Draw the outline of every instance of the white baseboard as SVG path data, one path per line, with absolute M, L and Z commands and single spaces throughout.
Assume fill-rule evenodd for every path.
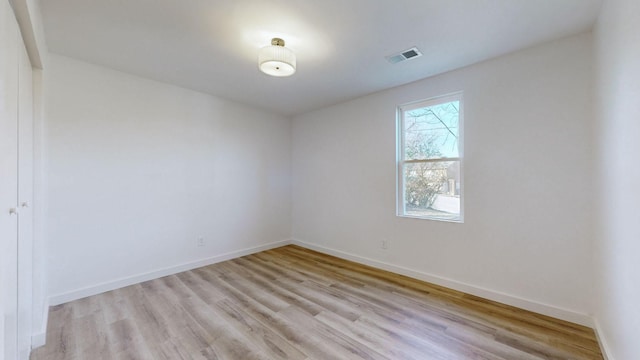
M 46 345 L 46 333 L 48 324 L 49 304 L 49 298 L 45 298 L 44 301 L 42 319 L 42 323 L 39 330 L 33 333 L 31 337 L 31 349 L 34 349 Z
M 611 350 L 610 346 L 608 344 L 604 331 L 601 326 L 597 317 L 594 317 L 593 322 L 593 327 L 595 331 L 597 339 L 603 354 L 605 360 L 614 360 Z
M 196 261 L 169 267 L 162 269 L 118 279 L 60 294 L 57 294 L 49 297 L 49 302 L 51 306 L 57 305 L 94 295 L 124 287 L 170 275 L 213 264 L 267 250 L 291 244 L 291 240 L 283 240 L 249 248 L 230 252 L 220 255 Z
M 293 239 L 293 244 L 323 253 L 370 266 L 438 285 L 494 301 L 556 318 L 589 327 L 593 326 L 593 320 L 590 315 L 576 312 L 571 310 L 529 300 L 497 291 L 480 287 L 435 275 L 372 259 L 341 251 L 320 246 Z

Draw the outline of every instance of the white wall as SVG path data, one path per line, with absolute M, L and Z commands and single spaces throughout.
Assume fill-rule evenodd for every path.
M 636 0 L 606 0 L 596 28 L 597 85 L 596 96 L 598 107 L 596 129 L 598 136 L 598 164 L 600 201 L 598 205 L 600 224 L 595 250 L 598 291 L 598 300 L 596 314 L 600 335 L 612 359 L 640 359 L 640 343 L 638 339 L 640 332 L 640 170 L 637 166 L 640 152 L 640 49 L 639 37 L 640 31 L 640 3 Z
M 48 247 L 49 293 L 54 304 L 141 279 L 145 273 L 182 268 L 176 266 L 213 258 L 232 252 L 264 246 L 290 238 L 290 201 L 291 131 L 290 120 L 192 91 L 148 80 L 51 54 L 45 74 L 46 148 L 48 159 Z M 204 237 L 206 246 L 196 247 L 198 237 Z
M 593 197 L 591 150 L 592 34 L 584 34 L 550 43 L 493 60 L 296 117 L 293 123 L 293 238 L 317 248 L 359 258 L 454 287 L 578 322 L 589 323 L 592 294 L 592 247 L 591 208 Z M 395 105 L 464 90 L 465 112 L 465 223 L 461 224 L 402 218 L 395 216 Z M 384 238 L 390 242 L 389 250 L 382 250 L 380 244 Z

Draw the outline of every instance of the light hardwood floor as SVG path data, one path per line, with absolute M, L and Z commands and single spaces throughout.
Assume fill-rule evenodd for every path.
M 356 359 L 603 359 L 593 332 L 587 328 L 387 272 L 360 265 L 294 246 L 287 246 L 272 250 L 150 281 L 53 307 L 51 311 L 46 346 L 34 351 L 31 360 L 86 359 Z

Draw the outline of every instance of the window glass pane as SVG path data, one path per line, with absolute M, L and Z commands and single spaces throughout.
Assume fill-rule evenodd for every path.
M 404 205 L 405 215 L 411 216 L 432 218 L 446 220 L 460 220 L 460 161 L 438 161 L 434 162 L 404 163 Z
M 459 157 L 458 147 L 459 129 L 459 101 L 454 101 L 406 111 L 403 112 L 404 152 L 404 160 L 430 159 L 446 157 L 451 158 L 455 158 Z

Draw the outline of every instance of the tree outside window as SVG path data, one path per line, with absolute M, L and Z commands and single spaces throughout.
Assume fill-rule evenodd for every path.
M 461 94 L 399 107 L 399 175 L 398 215 L 440 220 L 462 221 L 460 154 Z

